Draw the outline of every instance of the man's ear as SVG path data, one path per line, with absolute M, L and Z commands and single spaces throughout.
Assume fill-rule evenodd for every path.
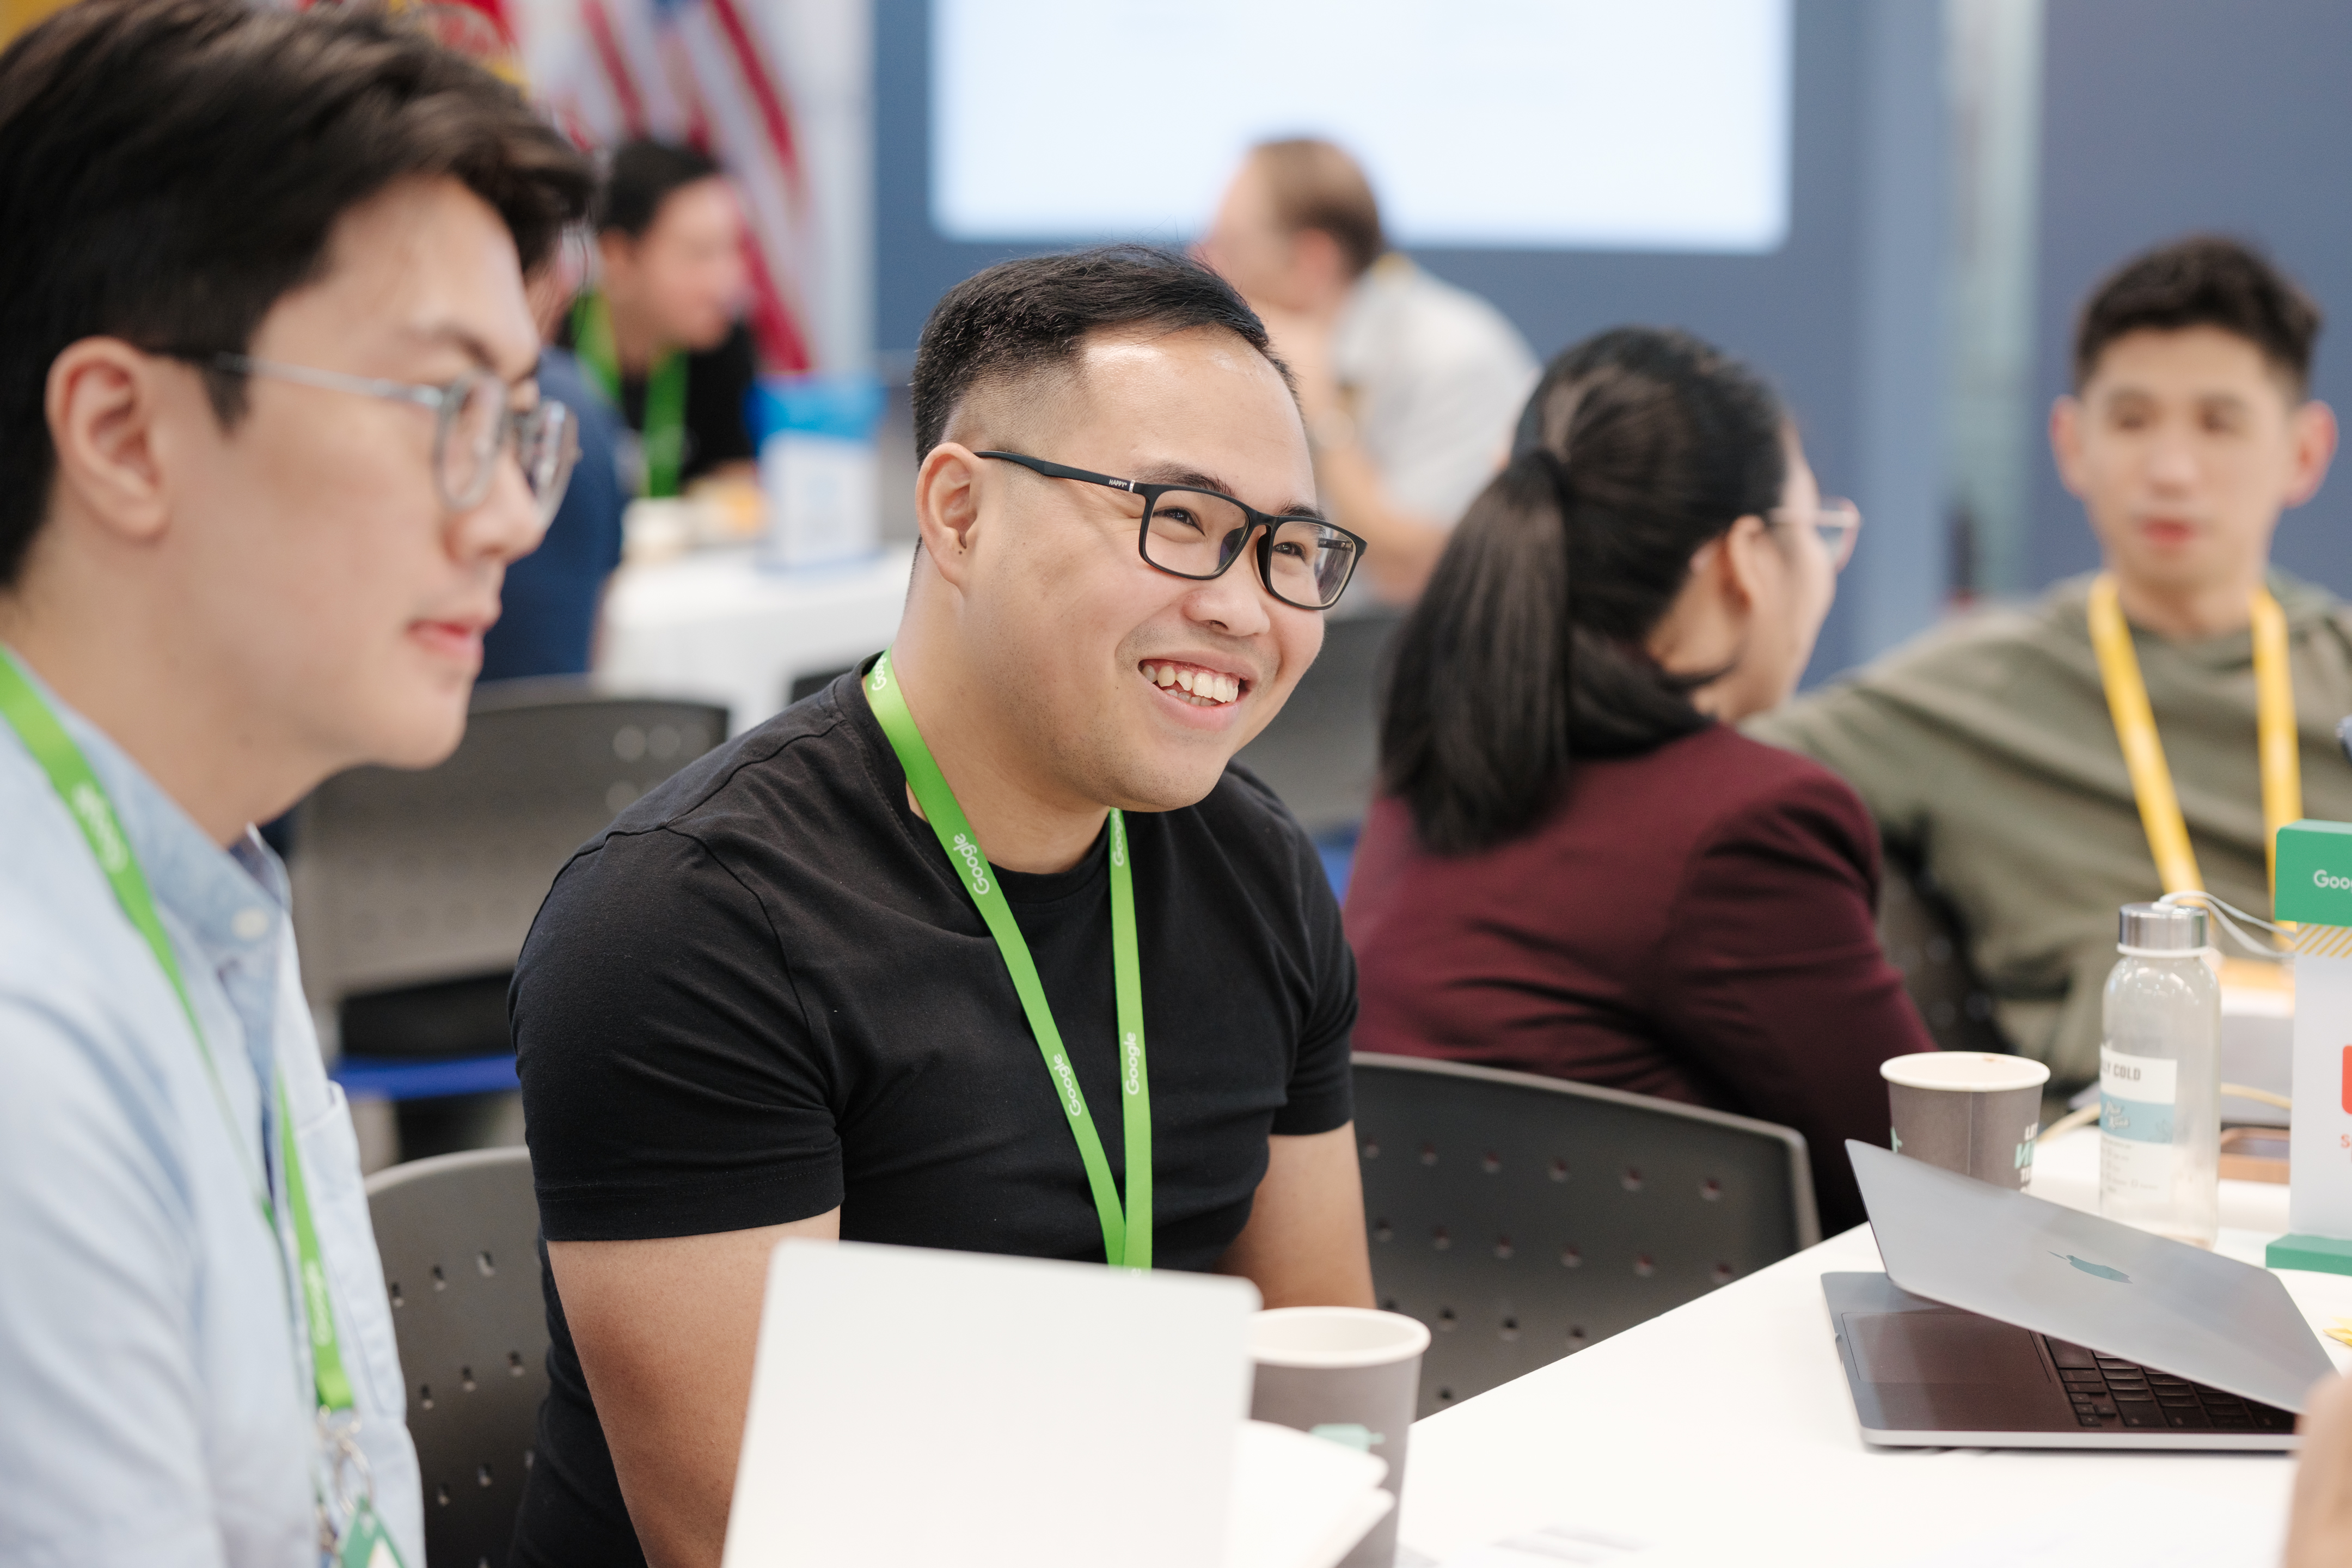
M 2286 509 L 2300 506 L 2312 499 L 2323 483 L 2338 443 L 2338 425 L 2330 405 L 2316 399 L 2307 400 L 2293 413 L 2290 435 L 2294 448 L 2294 463 L 2289 486 L 2282 503 Z
M 2053 400 L 2049 419 L 2049 434 L 2054 462 L 2063 484 L 2070 493 L 2079 498 L 2084 495 L 2085 487 L 2079 477 L 2082 451 L 2084 407 L 2079 399 L 2071 395 L 2063 395 Z
M 984 461 L 961 444 L 942 441 L 927 455 L 918 472 L 915 496 L 917 519 L 922 547 L 935 569 L 949 584 L 961 588 L 970 566 L 970 553 L 980 521 L 980 492 Z
M 175 369 L 117 339 L 93 336 L 69 344 L 51 363 L 46 385 L 45 413 L 57 459 L 53 505 L 70 500 L 74 508 L 124 542 L 150 542 L 163 534 L 169 519 L 156 426 L 166 401 L 162 377 Z

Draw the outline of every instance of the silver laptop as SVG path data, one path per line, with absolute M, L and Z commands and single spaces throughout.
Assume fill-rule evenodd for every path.
M 1849 1140 L 1848 1148 L 1886 1272 L 1823 1274 L 1822 1281 L 1861 1426 L 1867 1441 L 1890 1446 L 2283 1450 L 2296 1447 L 2293 1420 L 2311 1385 L 2335 1370 L 2326 1352 L 2274 1274 L 2227 1258 Z

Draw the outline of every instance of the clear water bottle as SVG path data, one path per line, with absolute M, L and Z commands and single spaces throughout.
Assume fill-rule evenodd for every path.
M 2103 992 L 2101 1213 L 2107 1217 L 2202 1247 L 2212 1247 L 2218 1229 L 2220 987 L 2207 957 L 2207 914 L 2200 908 L 2144 903 L 2122 906 L 2119 921 L 2119 954 Z

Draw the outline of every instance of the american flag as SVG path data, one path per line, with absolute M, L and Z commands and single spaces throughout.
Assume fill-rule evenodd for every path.
M 752 289 L 749 322 L 768 369 L 789 373 L 818 368 L 813 349 L 808 284 L 822 269 L 802 132 L 760 16 L 774 0 L 460 0 L 436 5 L 442 32 L 479 31 L 477 16 L 490 23 L 528 88 L 578 144 L 593 149 L 646 134 L 708 152 L 734 175 L 749 217 L 746 247 Z

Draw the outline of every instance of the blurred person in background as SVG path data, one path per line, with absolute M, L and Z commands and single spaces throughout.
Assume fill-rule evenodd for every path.
M 541 351 L 537 374 L 541 393 L 572 409 L 578 431 L 579 458 L 560 505 L 538 549 L 509 565 L 502 588 L 500 618 L 485 633 L 480 681 L 584 674 L 592 669 L 604 593 L 623 557 L 625 512 L 628 498 L 620 469 L 623 429 L 617 411 L 587 375 L 573 354 L 551 343 Z M 544 337 L 558 333 L 576 289 L 577 269 L 551 265 L 532 279 L 531 306 Z
M 1488 302 L 1431 276 L 1387 246 L 1377 202 L 1363 171 L 1347 153 L 1328 142 L 1297 138 L 1255 147 L 1231 184 L 1197 253 L 1252 302 L 1295 374 L 1323 499 L 1335 521 L 1369 541 L 1364 574 L 1380 599 L 1408 604 L 1421 592 L 1455 521 L 1507 456 L 1513 421 L 1537 376 L 1538 363 L 1516 329 Z
M 533 385 L 539 342 L 522 279 L 590 198 L 592 170 L 507 84 L 380 14 L 336 8 L 294 13 L 229 0 L 81 0 L 22 35 L 0 58 L 0 1557 L 10 1563 L 317 1566 L 324 1560 L 424 1568 L 420 1484 L 389 1307 L 347 1105 L 327 1077 L 299 982 L 284 868 L 250 829 L 346 767 L 433 765 L 457 746 L 505 563 L 535 544 L 564 480 L 569 422 Z
M 2319 309 L 2268 261 L 2235 241 L 2200 236 L 2134 258 L 2103 281 L 2082 310 L 2074 344 L 2074 392 L 2054 404 L 2049 429 L 2060 475 L 2084 506 L 2105 563 L 2102 574 L 2060 582 L 2032 605 L 1987 609 L 1930 632 L 1838 684 L 1755 721 L 1750 733 L 1810 755 L 1839 772 L 1868 803 L 1893 855 L 1929 875 L 1961 921 L 1975 973 L 1994 994 L 1997 1023 L 2012 1047 L 2050 1065 L 2054 1092 L 2074 1092 L 2097 1075 L 2104 980 L 2113 965 L 2116 907 L 2197 884 L 2260 915 L 2270 911 L 2265 794 L 2273 815 L 2352 820 L 2352 773 L 2344 767 L 2333 727 L 2352 707 L 2352 615 L 2328 593 L 2270 569 L 2270 544 L 2282 513 L 2317 491 L 2336 445 L 2335 416 L 2307 393 Z M 2126 764 L 2114 702 L 2118 693 L 2144 687 L 2157 763 L 2139 780 Z M 2273 626 L 2280 762 L 2263 762 L 2257 694 L 2264 664 L 2257 617 Z
M 1743 737 L 1733 725 L 1787 699 L 1805 666 L 1861 521 L 1849 502 L 1822 500 L 1788 415 L 1754 373 L 1681 332 L 1620 328 L 1569 350 L 1549 366 L 1529 408 L 1535 437 L 1472 505 L 1402 632 L 1381 722 L 1382 785 L 1358 848 L 1345 913 L 1361 978 L 1357 1048 L 1539 1073 L 1760 1117 L 1805 1133 L 1824 1229 L 1840 1230 L 1864 1218 L 1842 1140 L 1887 1141 L 1884 1058 L 1935 1048 L 1874 934 L 1878 837 L 1859 799 L 1827 769 Z
M 740 318 L 749 279 L 740 198 L 719 164 L 700 151 L 637 139 L 614 152 L 595 211 L 599 275 L 595 288 L 579 297 L 560 344 L 572 352 L 635 437 L 623 460 L 632 494 L 673 497 L 701 478 L 751 478 L 757 449 L 745 405 L 759 370 L 753 341 Z

